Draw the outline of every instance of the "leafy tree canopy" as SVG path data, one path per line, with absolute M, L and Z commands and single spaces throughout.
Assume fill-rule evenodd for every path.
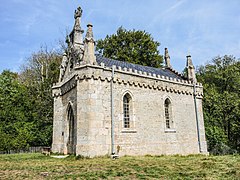
M 33 142 L 35 139 L 34 133 L 35 131 L 35 126 L 32 122 L 34 118 L 30 112 L 32 107 L 29 99 L 26 87 L 19 83 L 17 79 L 18 75 L 9 71 L 3 71 L 0 77 L 0 140 L 0 151 L 5 151 L 11 149 L 16 149 L 23 148 L 29 145 L 29 142 Z
M 19 74 L 8 71 L 3 71 L 0 75 L 0 151 L 3 151 L 21 149 L 31 146 L 50 146 L 52 138 L 53 108 L 53 101 L 51 88 L 53 83 L 58 80 L 59 67 L 61 62 L 61 56 L 59 52 L 53 51 L 49 51 L 46 47 L 45 49 L 41 48 L 39 52 L 33 54 L 28 58 L 26 64 L 22 65 L 22 70 Z
M 61 63 L 62 57 L 61 52 L 53 50 L 49 50 L 46 46 L 45 48 L 41 48 L 38 52 L 34 53 L 28 58 L 26 63 L 21 67 L 22 71 L 20 72 L 19 79 L 27 88 L 27 92 L 30 98 L 33 102 L 34 107 L 31 112 L 37 120 L 35 123 L 37 126 L 38 134 L 36 134 L 37 140 L 30 145 L 46 145 L 51 146 L 52 136 L 53 110 L 52 85 L 58 81 L 59 73 L 59 67 Z
M 220 148 L 228 146 L 232 150 L 236 150 L 240 153 L 240 136 L 239 138 L 240 131 L 240 62 L 235 57 L 231 56 L 224 56 L 222 57 L 216 57 L 209 63 L 204 66 L 200 66 L 198 69 L 198 80 L 203 83 L 204 87 L 204 99 L 203 103 L 205 123 L 206 129 L 206 134 L 208 141 L 209 151 L 216 151 Z
M 121 61 L 125 61 L 146 66 L 156 67 L 160 67 L 163 61 L 163 57 L 159 54 L 158 47 L 160 43 L 156 41 L 154 41 L 150 34 L 144 31 L 136 30 L 127 30 L 122 27 L 120 27 L 115 34 L 109 36 L 107 35 L 105 39 L 101 40 L 103 39 L 97 41 L 96 50 L 105 57 L 116 59 Z

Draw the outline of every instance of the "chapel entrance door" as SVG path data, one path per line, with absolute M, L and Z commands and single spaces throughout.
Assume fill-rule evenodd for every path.
M 71 106 L 69 106 L 68 113 L 68 121 L 69 133 L 67 147 L 68 154 L 75 154 L 76 152 L 76 138 L 75 133 L 76 135 L 75 120 L 73 110 Z

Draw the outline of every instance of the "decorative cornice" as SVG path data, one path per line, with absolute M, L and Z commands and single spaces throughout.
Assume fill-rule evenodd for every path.
M 71 90 L 76 87 L 77 83 L 76 75 L 73 75 L 73 76 L 63 83 L 60 83 L 56 84 L 56 82 L 52 88 L 53 90 L 53 97 L 56 97 L 61 96 L 65 94 Z
M 170 78 L 166 76 L 161 76 L 144 72 L 134 70 L 125 68 L 117 67 L 116 69 L 114 66 L 115 72 L 115 73 L 119 73 L 147 79 L 151 80 L 147 82 L 141 82 L 139 81 L 122 79 L 119 77 L 114 77 L 113 82 L 115 83 L 138 87 L 143 88 L 147 88 L 155 90 L 164 91 L 172 93 L 191 95 L 193 95 L 193 89 L 194 83 L 193 85 L 191 81 L 181 80 L 183 79 Z M 71 77 L 63 82 L 56 84 L 53 86 L 53 90 L 56 89 L 61 89 L 61 94 L 53 94 L 54 97 L 65 94 L 75 87 L 76 87 L 77 83 L 77 81 L 89 80 L 90 79 L 110 82 L 111 80 L 111 76 L 106 77 L 102 74 L 98 74 L 92 73 L 96 71 L 94 71 L 91 73 L 77 73 L 84 69 L 88 70 L 90 68 L 96 69 L 100 69 L 104 71 L 112 71 L 112 68 L 107 67 L 106 68 L 102 62 L 101 65 L 86 64 L 75 67 L 75 70 L 76 74 Z M 198 90 L 196 94 L 198 98 L 202 98 L 203 96 L 202 88 L 203 88 L 201 83 L 198 83 L 195 85 L 197 89 Z M 179 88 L 169 86 L 157 84 L 162 82 L 169 83 L 175 85 L 179 85 L 179 87 Z M 189 87 L 184 90 L 181 90 L 184 88 L 180 88 L 180 87 Z M 155 81 L 151 81 L 152 80 L 157 80 Z
M 117 72 L 125 74 L 133 75 L 136 76 L 151 79 L 155 79 L 161 81 L 168 82 L 176 84 L 179 84 L 187 86 L 193 86 L 193 83 L 190 81 L 181 79 L 173 78 L 166 76 L 162 76 L 145 72 L 134 70 L 130 68 L 122 68 L 119 66 L 117 67 L 116 67 L 114 71 Z M 86 64 L 75 67 L 75 70 L 87 68 L 93 68 L 102 69 L 106 71 L 112 71 L 112 68 L 110 68 L 104 65 L 102 62 L 100 66 L 95 64 L 96 65 L 90 64 Z M 169 69 L 174 72 L 180 76 L 182 75 L 176 71 L 172 69 Z M 202 84 L 200 83 L 196 83 L 196 86 L 201 87 L 202 87 Z
M 77 83 L 76 79 L 73 77 L 71 80 L 64 84 L 61 88 L 61 94 L 63 95 L 71 90 L 76 87 Z

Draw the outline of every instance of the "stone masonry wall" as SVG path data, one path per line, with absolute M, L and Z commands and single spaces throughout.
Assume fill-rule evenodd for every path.
M 58 96 L 54 98 L 54 112 L 53 131 L 53 138 L 52 151 L 55 152 L 67 154 L 67 145 L 69 137 L 69 127 L 68 114 L 67 114 L 69 106 L 73 107 L 73 112 L 75 119 L 75 130 L 73 131 L 77 132 L 77 128 L 76 124 L 77 120 L 77 98 L 76 100 L 77 94 L 77 88 L 75 87 L 65 94 L 61 96 Z M 75 139 L 75 143 L 76 145 L 77 136 Z
M 115 152 L 118 145 L 120 148 L 119 155 L 141 155 L 150 154 L 154 155 L 165 154 L 195 154 L 199 152 L 195 112 L 193 94 L 193 86 L 187 82 L 180 82 L 176 80 L 156 77 L 154 75 L 150 76 L 143 72 L 139 74 L 130 70 L 117 69 L 115 72 L 113 89 L 114 95 L 114 116 Z M 69 85 L 74 89 L 66 88 L 61 92 L 57 92 L 57 85 L 55 92 L 55 101 L 54 130 L 53 147 L 60 149 L 57 144 L 60 144 L 61 138 L 56 134 L 60 134 L 60 130 L 55 127 L 61 125 L 61 115 L 59 112 L 63 109 L 61 102 L 65 108 L 70 100 L 76 109 L 77 124 L 76 125 L 77 133 L 76 142 L 76 153 L 86 156 L 95 156 L 111 154 L 111 90 L 110 86 L 111 78 L 111 69 L 103 66 L 86 65 L 75 69 L 76 73 L 75 77 L 76 85 Z M 130 128 L 123 129 L 123 104 L 122 100 L 125 93 L 130 93 L 132 100 L 130 106 L 132 110 L 130 116 Z M 201 137 L 202 151 L 207 153 L 201 103 L 202 87 L 198 84 L 197 91 L 198 97 L 197 102 L 199 114 Z M 166 98 L 170 99 L 172 107 L 173 128 L 167 130 L 166 125 L 164 111 L 164 102 Z M 63 140 L 62 144 L 67 144 Z M 58 85 L 59 88 L 64 85 Z

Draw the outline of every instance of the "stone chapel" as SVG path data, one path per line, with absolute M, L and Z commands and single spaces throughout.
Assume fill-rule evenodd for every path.
M 165 67 L 161 68 L 148 67 L 107 58 L 95 54 L 94 49 L 95 42 L 93 36 L 92 25 L 88 23 L 85 38 L 83 38 L 83 31 L 81 24 L 82 9 L 80 7 L 74 12 L 75 23 L 72 31 L 67 37 L 68 48 L 63 56 L 60 71 L 59 82 L 52 86 L 54 102 L 54 112 L 52 152 L 56 153 L 73 154 L 91 157 L 105 155 L 114 155 L 118 156 L 129 155 L 145 155 L 178 154 L 185 155 L 190 154 L 207 153 L 202 107 L 203 89 L 202 85 L 196 80 L 194 67 L 190 55 L 187 58 L 187 77 L 183 76 L 172 68 L 169 54 L 167 48 L 165 48 Z

